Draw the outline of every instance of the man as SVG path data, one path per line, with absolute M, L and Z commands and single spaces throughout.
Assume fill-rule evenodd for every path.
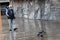
M 13 31 L 17 30 L 16 25 L 14 20 L 15 20 L 14 10 L 12 9 L 12 5 L 10 5 L 9 5 L 7 10 L 6 8 L 6 15 L 8 19 L 9 25 L 9 27 L 10 31 L 15 30 Z

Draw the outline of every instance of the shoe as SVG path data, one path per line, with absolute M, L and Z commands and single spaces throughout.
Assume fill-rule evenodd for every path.
M 13 31 L 11 29 L 8 31 Z
M 14 32 L 15 31 L 19 28 L 14 28 Z

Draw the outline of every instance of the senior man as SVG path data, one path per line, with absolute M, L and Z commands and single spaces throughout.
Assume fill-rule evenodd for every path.
M 12 9 L 12 5 L 9 5 L 7 10 L 6 8 L 6 15 L 8 19 L 9 27 L 10 31 L 15 30 L 13 31 L 17 30 L 16 24 L 15 23 L 15 19 L 14 10 Z

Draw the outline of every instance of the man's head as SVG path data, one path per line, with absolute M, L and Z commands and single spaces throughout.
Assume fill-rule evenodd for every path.
M 12 5 L 7 6 L 10 8 L 12 8 Z

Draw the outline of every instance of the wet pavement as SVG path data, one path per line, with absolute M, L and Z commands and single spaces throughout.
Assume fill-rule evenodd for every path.
M 16 20 L 16 23 L 18 30 L 14 31 L 11 31 L 10 33 L 9 28 L 7 18 L 4 19 L 3 17 L 3 26 L 1 31 L 0 29 L 0 33 L 1 37 L 0 36 L 1 40 L 60 40 L 60 22 L 58 21 L 51 21 L 41 20 L 43 21 L 39 20 L 34 20 L 22 18 L 16 18 L 15 22 Z M 45 33 L 44 32 L 44 37 L 40 37 L 39 35 L 39 37 L 37 36 L 38 32 L 39 32 L 43 29 Z

